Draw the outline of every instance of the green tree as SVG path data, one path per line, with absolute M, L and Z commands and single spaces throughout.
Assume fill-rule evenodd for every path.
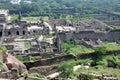
M 64 62 L 58 66 L 58 71 L 62 73 L 58 76 L 60 77 L 65 78 L 71 78 L 71 77 L 73 73 L 73 67 L 74 65 L 68 62 L 69 63 L 65 62 Z
M 105 55 L 107 51 L 106 48 L 107 47 L 102 47 L 104 46 L 100 47 L 99 47 L 95 49 L 95 55 L 98 57 Z
M 94 53 L 95 57 L 94 59 L 93 57 L 93 61 L 92 65 L 105 65 L 106 67 L 106 61 L 103 61 L 103 55 L 105 55 L 107 51 L 106 48 L 107 47 L 102 47 L 104 46 L 96 48 Z

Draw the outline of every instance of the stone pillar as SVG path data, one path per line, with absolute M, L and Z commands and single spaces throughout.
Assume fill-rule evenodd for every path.
M 58 53 L 61 53 L 61 41 L 59 37 L 60 36 L 57 36 L 56 41 L 57 43 Z

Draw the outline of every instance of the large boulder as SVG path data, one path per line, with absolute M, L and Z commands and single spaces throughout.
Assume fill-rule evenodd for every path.
M 23 73 L 23 72 L 27 74 L 27 69 L 25 65 L 20 61 L 10 54 L 7 54 L 7 57 L 5 63 L 10 71 L 11 70 L 13 69 L 11 68 L 16 68 L 17 69 L 19 73 Z
M 6 50 L 1 47 L 0 48 L 0 78 L 14 79 L 15 79 L 15 80 L 19 78 L 21 74 L 27 74 L 28 72 L 26 66 L 20 61 L 16 58 L 10 54 L 8 54 Z

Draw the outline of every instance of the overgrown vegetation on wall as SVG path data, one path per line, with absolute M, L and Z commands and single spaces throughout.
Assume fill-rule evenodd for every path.
M 62 47 L 63 53 L 67 54 L 71 54 L 75 56 L 78 54 L 85 53 L 94 52 L 94 50 L 90 48 L 88 48 L 82 45 L 75 45 L 75 41 L 73 40 L 70 40 L 66 41 L 62 43 Z

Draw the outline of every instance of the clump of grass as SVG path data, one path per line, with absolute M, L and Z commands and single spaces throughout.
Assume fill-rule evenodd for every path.
M 28 74 L 28 76 L 33 77 L 40 78 L 44 78 L 44 76 L 37 73 L 30 73 L 32 74 Z
M 0 65 L 3 65 L 3 63 L 4 62 L 0 61 Z
M 0 51 L 2 51 L 6 50 L 6 48 L 2 46 L 0 46 Z

